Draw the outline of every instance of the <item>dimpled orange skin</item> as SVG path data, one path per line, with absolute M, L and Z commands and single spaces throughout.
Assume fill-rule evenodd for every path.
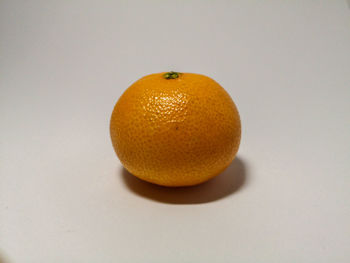
M 145 76 L 134 83 L 124 92 L 114 107 L 110 123 L 110 132 L 113 145 L 117 155 L 125 168 L 132 174 L 141 179 L 156 184 L 166 186 L 189 186 L 202 183 L 219 174 L 232 162 L 238 150 L 241 136 L 241 126 L 239 114 L 235 105 L 228 93 L 216 82 L 210 78 L 203 75 L 190 73 L 179 73 L 177 78 L 167 80 L 162 72 Z

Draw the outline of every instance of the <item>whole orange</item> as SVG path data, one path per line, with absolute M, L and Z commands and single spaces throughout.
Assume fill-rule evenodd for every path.
M 187 186 L 199 184 L 221 173 L 233 160 L 238 150 L 241 136 L 241 127 L 239 114 L 235 105 L 228 93 L 214 80 L 204 75 L 189 73 L 168 72 L 148 75 L 140 79 L 130 86 L 122 95 L 114 107 L 110 123 L 110 132 L 113 145 L 117 155 L 124 166 L 130 173 L 143 180 L 163 186 Z

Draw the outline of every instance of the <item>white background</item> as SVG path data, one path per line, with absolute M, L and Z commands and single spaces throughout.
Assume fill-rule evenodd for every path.
M 125 262 L 252 262 L 299 262 L 350 262 L 350 10 L 348 1 L 324 0 L 304 1 L 41 1 L 0 1 L 0 263 Z M 114 104 L 125 89 L 142 75 L 169 70 L 200 73 L 213 77 L 231 94 L 241 114 L 243 127 L 242 142 L 238 157 L 225 173 L 206 184 L 194 188 L 170 189 L 153 186 L 135 179 L 123 170 L 112 148 L 109 136 L 109 120 Z

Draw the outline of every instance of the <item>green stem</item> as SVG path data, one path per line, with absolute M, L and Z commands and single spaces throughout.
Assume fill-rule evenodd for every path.
M 181 73 L 172 71 L 166 73 L 162 76 L 166 79 L 174 79 L 178 78 Z

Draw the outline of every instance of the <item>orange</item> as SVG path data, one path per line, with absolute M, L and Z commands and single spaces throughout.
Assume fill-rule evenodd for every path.
M 199 184 L 221 173 L 233 160 L 238 150 L 241 136 L 241 127 L 239 114 L 233 101 L 227 92 L 214 80 L 204 75 L 189 73 L 168 72 L 148 75 L 140 79 L 130 86 L 122 95 L 114 107 L 110 122 L 110 133 L 114 149 L 122 164 L 130 173 L 143 180 L 156 184 L 166 186 L 187 186 Z

